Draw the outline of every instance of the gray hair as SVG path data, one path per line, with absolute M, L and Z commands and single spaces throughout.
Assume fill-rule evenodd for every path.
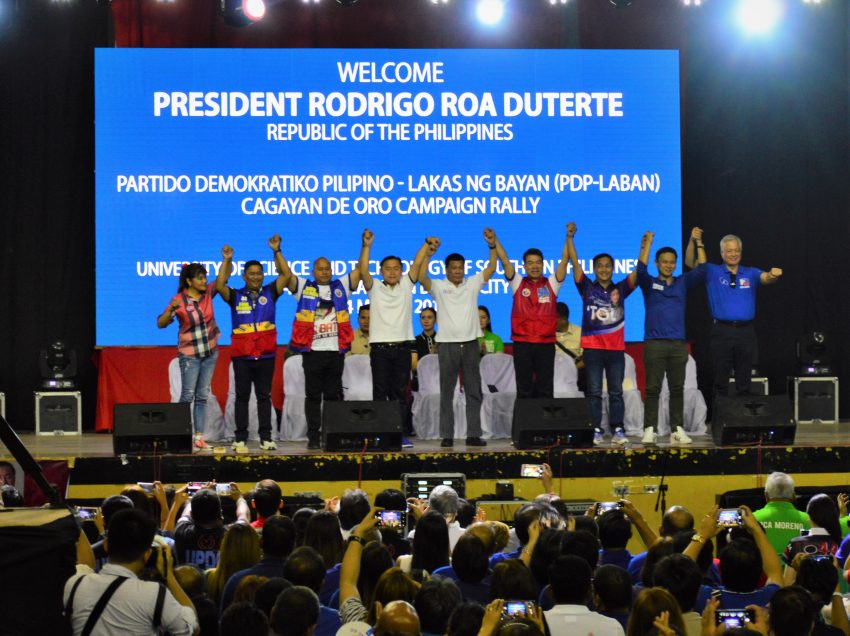
M 720 249 L 722 253 L 723 247 L 725 243 L 734 241 L 738 243 L 739 249 L 743 250 L 743 245 L 742 241 L 738 236 L 731 234 L 726 234 L 720 241 Z
M 770 499 L 793 499 L 795 495 L 795 487 L 793 479 L 790 475 L 782 472 L 774 472 L 769 475 L 765 484 L 765 492 Z
M 438 512 L 444 516 L 457 514 L 459 506 L 458 495 L 454 489 L 446 485 L 437 485 L 431 492 L 429 496 L 429 508 Z

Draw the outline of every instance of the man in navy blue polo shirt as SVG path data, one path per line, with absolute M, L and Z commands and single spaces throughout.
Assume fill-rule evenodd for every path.
M 751 374 L 756 348 L 756 338 L 753 326 L 755 311 L 756 290 L 759 285 L 774 284 L 782 275 L 781 268 L 772 268 L 768 271 L 741 265 L 742 243 L 740 238 L 731 234 L 723 237 L 719 243 L 723 265 L 704 263 L 697 269 L 704 272 L 710 310 L 714 321 L 710 345 L 714 368 L 714 395 L 727 395 L 730 371 L 734 368 L 737 395 L 746 395 L 750 393 Z M 701 240 L 693 239 L 687 247 L 685 261 L 690 268 L 696 261 L 695 252 L 705 251 Z
M 705 276 L 701 269 L 692 270 L 680 276 L 673 276 L 677 263 L 677 251 L 671 247 L 663 247 L 656 251 L 655 262 L 659 275 L 654 278 L 648 273 L 646 261 L 639 261 L 637 265 L 637 277 L 645 302 L 644 366 L 646 376 L 643 444 L 654 444 L 657 440 L 655 429 L 658 419 L 659 398 L 663 381 L 666 373 L 669 391 L 671 442 L 686 444 L 692 442 L 684 429 L 684 387 L 688 354 L 688 349 L 685 334 L 685 311 L 687 294 L 691 288 L 704 282 Z M 690 239 L 701 242 L 702 232 L 700 228 L 693 228 Z M 701 250 L 696 254 L 700 264 L 705 262 L 705 251 Z M 650 233 L 648 238 L 651 245 L 654 234 Z

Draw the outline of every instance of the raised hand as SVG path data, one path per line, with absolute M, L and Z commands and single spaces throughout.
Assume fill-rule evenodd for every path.
M 232 259 L 234 252 L 233 248 L 227 244 L 222 247 L 221 254 L 224 259 Z
M 575 236 L 577 232 L 577 227 L 576 223 L 571 221 L 567 224 L 566 229 L 567 227 L 567 235 L 570 239 L 571 238 Z
M 362 245 L 369 247 L 373 244 L 374 238 L 374 233 L 368 229 L 364 229 L 362 236 Z
M 771 268 L 769 272 L 770 276 L 775 279 L 777 279 L 781 277 L 784 271 L 780 268 Z
M 483 233 L 485 241 L 487 242 L 488 246 L 494 246 L 496 239 L 496 234 L 492 228 L 485 228 Z
M 698 227 L 694 227 L 691 231 L 691 240 L 700 241 L 702 240 L 703 233 L 702 229 Z
M 641 248 L 645 248 L 649 245 L 651 245 L 654 239 L 654 232 L 648 231 L 643 234 L 641 241 Z
M 268 244 L 269 248 L 276 252 L 280 249 L 281 239 L 280 234 L 276 234 L 268 239 Z

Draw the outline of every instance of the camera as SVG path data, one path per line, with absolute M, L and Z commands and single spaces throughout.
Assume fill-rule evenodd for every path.
M 743 510 L 739 508 L 735 508 L 733 509 L 722 509 L 718 512 L 717 523 L 718 526 L 727 528 L 743 526 Z
M 154 489 L 154 484 L 151 482 L 137 482 L 137 484 L 144 492 L 149 493 L 153 493 Z
M 377 527 L 391 529 L 399 531 L 403 531 L 406 525 L 407 517 L 407 513 L 404 511 L 384 510 L 376 513 L 375 516 L 378 520 Z
M 716 612 L 716 625 L 722 625 L 727 628 L 745 627 L 745 623 L 751 623 L 755 622 L 755 615 L 752 610 L 742 609 L 728 609 L 724 610 L 718 609 Z
M 198 492 L 198 491 L 206 486 L 205 482 L 189 482 L 187 485 L 187 493 L 191 496 Z
M 508 618 L 527 618 L 534 613 L 536 605 L 533 601 L 506 600 L 503 608 L 502 615 L 503 619 Z

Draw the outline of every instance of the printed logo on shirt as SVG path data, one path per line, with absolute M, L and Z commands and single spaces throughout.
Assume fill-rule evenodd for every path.
M 341 298 L 343 294 L 342 290 L 337 288 L 334 292 L 334 294 L 337 298 Z
M 268 300 L 265 296 L 260 296 L 258 300 L 258 301 L 260 305 L 264 305 L 267 304 Z
M 750 283 L 749 278 L 743 278 L 743 277 L 738 279 L 738 283 L 741 288 L 744 289 L 749 289 L 750 287 Z
M 531 293 L 530 289 L 526 288 L 525 287 L 522 291 L 522 296 L 527 298 L 530 297 Z
M 541 286 L 538 290 L 538 303 L 550 303 L 550 296 L 547 288 Z
M 662 285 L 658 283 L 653 283 L 652 288 L 654 290 L 664 291 L 665 287 Z

